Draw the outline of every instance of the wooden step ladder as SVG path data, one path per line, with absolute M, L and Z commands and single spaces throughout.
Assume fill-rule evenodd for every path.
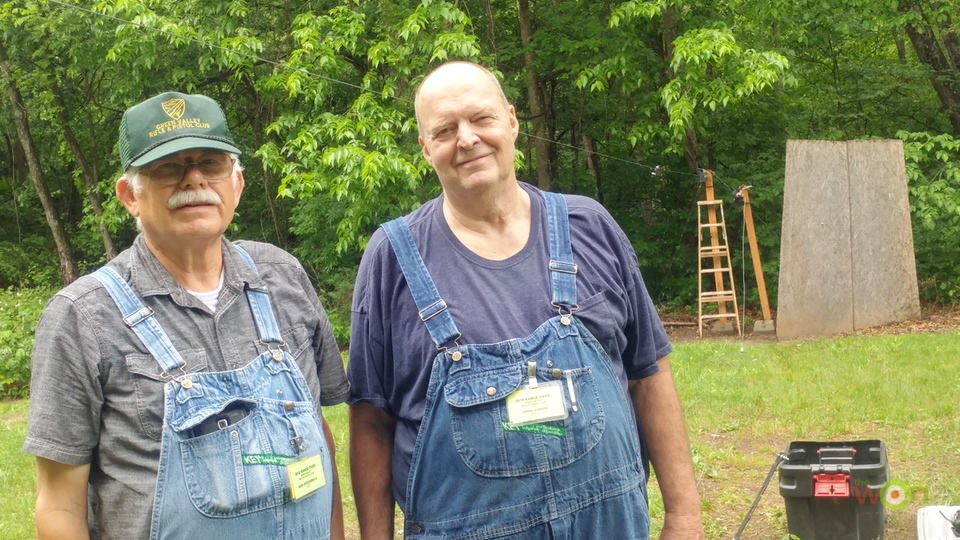
M 732 319 L 736 327 L 737 334 L 741 335 L 740 319 L 736 297 L 733 272 L 725 224 L 722 200 L 698 200 L 698 292 L 699 296 L 698 309 L 698 331 L 701 338 L 703 334 L 703 320 L 719 319 L 722 323 L 727 319 Z M 704 276 L 713 276 L 714 290 L 704 290 Z M 718 313 L 703 314 L 704 304 L 717 304 Z M 704 233 L 710 234 L 709 244 L 704 245 Z M 727 311 L 727 305 L 732 305 L 732 314 Z M 725 286 L 725 281 L 729 281 L 729 287 Z M 719 209 L 719 220 L 716 218 Z M 706 213 L 706 222 L 703 218 Z

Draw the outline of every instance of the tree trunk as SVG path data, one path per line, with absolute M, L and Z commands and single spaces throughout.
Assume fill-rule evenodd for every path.
M 531 48 L 532 32 L 528 0 L 518 0 L 521 42 L 526 51 L 523 57 L 523 62 L 527 76 L 527 94 L 534 134 L 535 156 L 538 186 L 545 191 L 550 189 L 550 172 L 549 142 L 546 136 L 546 112 L 542 104 L 543 100 L 541 95 L 539 81 L 535 65 L 536 55 Z
M 960 67 L 960 41 L 948 13 L 940 23 L 934 23 L 928 18 L 923 6 L 916 0 L 901 2 L 900 7 L 901 12 L 913 12 L 919 16 L 920 21 L 907 24 L 906 31 L 920 60 L 931 68 L 930 78 L 931 83 L 948 115 L 955 134 L 960 134 Z M 946 6 L 939 6 L 943 10 L 947 10 Z
M 110 260 L 118 254 L 108 226 L 103 218 L 103 210 L 102 199 L 98 190 L 98 174 L 95 167 L 86 158 L 72 129 L 67 112 L 67 107 L 60 87 L 54 77 L 51 82 L 51 90 L 58 107 L 58 114 L 65 139 L 80 169 L 85 188 L 87 199 L 93 213 L 97 219 L 97 225 L 104 248 L 106 259 Z
M 67 236 L 56 214 L 53 203 L 45 182 L 41 168 L 36 148 L 29 130 L 28 120 L 22 97 L 13 78 L 5 48 L 0 40 L 0 74 L 6 81 L 7 92 L 12 106 L 14 121 L 23 151 L 26 157 L 31 179 L 35 186 L 49 226 L 55 241 L 61 269 L 62 283 L 67 286 L 78 278 L 78 271 Z
M 484 0 L 483 2 L 485 15 L 487 22 L 487 30 L 488 38 L 494 57 L 497 57 L 497 48 L 495 26 L 495 22 L 491 5 L 490 0 Z
M 274 237 L 277 245 L 288 251 L 291 249 L 288 237 L 284 233 L 280 223 L 281 218 L 278 214 L 275 202 L 278 195 L 273 182 L 274 176 L 268 168 L 262 172 L 262 180 L 263 194 L 267 212 Z M 250 120 L 253 127 L 252 131 L 254 135 L 254 148 L 261 148 L 265 142 L 262 135 L 267 132 L 265 126 L 275 119 L 275 112 L 273 108 L 273 102 L 262 100 L 255 87 L 247 81 L 249 94 L 254 96 L 253 101 L 255 110 L 245 112 Z
M 3 140 L 6 148 L 4 157 L 10 158 L 4 166 L 4 161 L 0 160 L 0 178 L 8 178 L 10 181 L 10 192 L 12 196 L 12 206 L 13 218 L 17 233 L 16 241 L 19 243 L 22 239 L 20 215 L 17 197 L 17 189 L 21 181 L 26 175 L 21 174 L 19 164 L 23 162 L 20 155 L 21 150 L 18 144 L 4 131 Z M 9 165 L 9 169 L 4 168 Z
M 584 132 L 582 135 L 582 144 L 585 151 L 585 159 L 586 165 L 590 174 L 594 180 L 597 192 L 597 200 L 603 205 L 604 199 L 600 171 L 600 164 L 596 154 L 596 145 L 594 140 Z

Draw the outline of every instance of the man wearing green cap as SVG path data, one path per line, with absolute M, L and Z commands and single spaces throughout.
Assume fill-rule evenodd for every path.
M 293 256 L 273 246 L 255 242 L 231 242 L 223 238 L 245 185 L 237 149 L 219 105 L 208 97 L 169 92 L 154 97 L 126 110 L 121 123 L 119 146 L 123 175 L 116 181 L 116 194 L 142 230 L 132 245 L 104 267 L 61 290 L 50 301 L 37 327 L 33 357 L 30 413 L 24 451 L 37 457 L 36 538 L 165 539 L 343 539 L 343 522 L 331 433 L 319 406 L 343 403 L 349 390 L 329 320 L 306 273 Z

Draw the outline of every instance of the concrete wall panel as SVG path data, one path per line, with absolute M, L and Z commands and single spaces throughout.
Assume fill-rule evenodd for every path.
M 787 146 L 777 319 L 777 334 L 779 339 L 793 339 L 806 336 L 826 335 L 853 330 L 852 280 L 852 259 L 850 238 L 849 185 L 847 181 L 847 146 L 841 142 L 789 140 Z
M 919 317 L 919 304 L 902 145 L 901 141 L 812 141 L 790 140 L 787 144 L 777 323 L 779 339 L 824 336 Z
M 848 143 L 849 149 L 853 267 L 854 328 L 858 329 L 885 324 L 891 322 L 918 318 L 920 314 L 918 290 L 902 141 L 898 140 L 858 141 Z

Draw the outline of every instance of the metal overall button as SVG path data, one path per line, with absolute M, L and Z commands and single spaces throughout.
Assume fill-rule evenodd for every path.
M 487 395 L 492 396 L 494 396 L 497 392 L 497 391 L 496 387 L 491 386 L 486 389 L 486 391 Z
M 272 357 L 274 361 L 278 362 L 282 362 L 283 358 L 282 349 L 286 346 L 286 342 L 280 341 L 279 343 L 275 342 L 269 342 L 261 340 L 260 339 L 260 343 L 266 346 L 268 352 L 270 352 Z
M 288 401 L 284 402 L 284 409 L 287 411 L 292 411 L 294 407 L 294 403 L 291 401 Z

